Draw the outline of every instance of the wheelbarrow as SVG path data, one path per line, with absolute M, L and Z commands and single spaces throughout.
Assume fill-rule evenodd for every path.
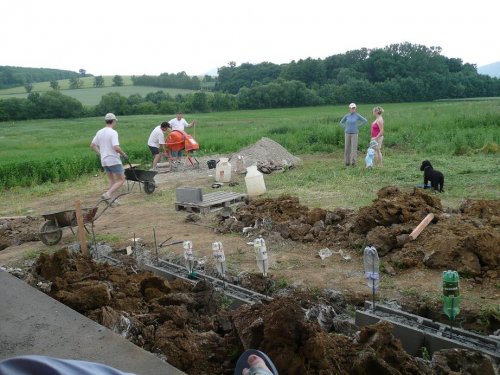
M 70 228 L 74 235 L 73 227 L 77 226 L 76 209 L 71 209 L 69 210 L 42 214 L 45 220 L 44 224 L 40 227 L 39 237 L 42 242 L 47 245 L 55 245 L 62 239 L 62 229 Z M 88 208 L 82 208 L 82 213 L 85 230 L 89 233 L 89 232 L 85 224 L 92 224 L 100 215 L 96 216 L 98 210 L 98 206 Z M 101 213 L 105 211 L 106 207 Z
M 128 181 L 133 181 L 133 183 L 138 182 L 140 189 L 143 184 L 145 194 L 151 194 L 156 190 L 156 185 L 154 179 L 157 173 L 156 171 L 149 171 L 137 169 L 137 168 L 129 163 L 129 168 L 125 168 L 125 177 L 127 181 L 127 185 L 129 192 L 131 189 L 128 184 Z

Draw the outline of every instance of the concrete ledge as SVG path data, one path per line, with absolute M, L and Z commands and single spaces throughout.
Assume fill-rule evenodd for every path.
M 116 368 L 126 372 L 130 372 L 140 375 L 155 375 L 159 374 L 174 375 L 179 375 L 184 373 L 150 353 L 138 347 L 105 327 L 100 325 L 13 276 L 6 272 L 0 270 L 0 360 L 16 356 L 33 354 L 49 356 L 67 359 L 77 359 L 102 363 Z

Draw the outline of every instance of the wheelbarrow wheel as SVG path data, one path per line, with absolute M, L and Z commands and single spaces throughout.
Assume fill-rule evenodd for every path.
M 45 222 L 42 226 L 40 230 L 39 236 L 41 241 L 45 244 L 49 246 L 57 244 L 61 240 L 62 236 L 62 231 L 56 224 L 54 220 L 50 220 Z
M 155 190 L 156 186 L 154 182 L 150 182 L 146 181 L 145 183 L 144 181 L 144 190 L 146 194 L 152 194 Z

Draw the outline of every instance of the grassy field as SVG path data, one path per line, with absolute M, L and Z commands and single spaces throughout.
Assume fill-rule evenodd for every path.
M 131 76 L 122 76 L 124 85 L 118 87 L 112 86 L 112 82 L 113 76 L 104 76 L 105 86 L 100 88 L 93 88 L 94 77 L 85 77 L 80 79 L 83 84 L 82 88 L 78 89 L 69 89 L 69 80 L 59 80 L 60 89 L 62 94 L 75 98 L 84 105 L 97 105 L 103 95 L 112 92 L 117 92 L 121 95 L 127 97 L 134 94 L 139 94 L 144 97 L 149 93 L 158 91 L 162 91 L 173 96 L 180 94 L 192 93 L 194 90 L 166 88 L 162 88 L 146 86 L 133 86 Z M 26 98 L 28 95 L 23 86 L 0 90 L 0 99 L 15 98 Z M 32 92 L 38 92 L 42 93 L 48 91 L 52 91 L 49 81 L 48 82 L 34 83 Z
M 410 185 L 421 179 L 418 167 L 422 159 L 431 159 L 437 169 L 447 171 L 447 183 L 452 180 L 457 199 L 470 193 L 478 197 L 498 198 L 500 185 L 500 168 L 498 164 L 498 145 L 500 141 L 500 101 L 392 104 L 385 105 L 386 136 L 384 142 L 386 166 L 383 170 L 366 171 L 362 168 L 347 172 L 342 167 L 343 131 L 337 124 L 346 111 L 344 106 L 230 112 L 190 115 L 186 116 L 188 120 L 197 119 L 195 137 L 201 146 L 200 154 L 214 154 L 231 153 L 256 142 L 262 137 L 270 137 L 296 155 L 317 155 L 318 164 L 312 159 L 306 167 L 275 179 L 275 191 L 285 191 L 288 185 L 291 189 L 311 189 L 325 195 L 329 184 L 340 182 L 350 187 L 342 197 L 346 200 L 356 182 L 362 185 L 358 189 L 375 190 L 372 179 L 386 183 L 397 182 Z M 47 181 L 56 182 L 75 178 L 99 170 L 99 162 L 88 146 L 96 131 L 104 125 L 101 117 L 71 120 L 44 120 L 13 123 L 0 123 L 0 187 L 4 189 L 19 186 L 34 186 Z M 120 135 L 120 143 L 133 162 L 151 162 L 146 144 L 150 131 L 161 121 L 171 119 L 164 116 L 119 116 L 117 129 Z M 360 133 L 360 150 L 363 154 L 369 141 L 368 126 Z M 372 120 L 371 105 L 359 105 L 358 112 Z M 352 193 L 351 202 L 359 201 L 364 192 Z M 287 181 L 288 176 L 293 176 L 293 181 Z

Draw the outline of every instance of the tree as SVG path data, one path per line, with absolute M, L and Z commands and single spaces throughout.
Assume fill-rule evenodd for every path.
M 82 87 L 83 86 L 83 82 L 78 78 L 80 77 L 71 77 L 69 81 L 69 88 L 72 89 L 78 89 Z
M 93 86 L 97 88 L 98 87 L 104 87 L 105 84 L 103 76 L 96 76 L 94 79 L 94 81 Z
M 31 93 L 31 92 L 33 88 L 33 84 L 30 82 L 26 82 L 24 85 L 24 87 L 27 93 Z
M 86 76 L 86 70 L 84 69 L 79 69 L 79 74 L 84 77 Z
M 56 80 L 51 80 L 50 82 L 50 86 L 54 91 L 58 91 L 60 89 L 59 82 Z
M 113 82 L 113 86 L 123 86 L 123 78 L 119 75 L 115 75 L 112 80 Z

